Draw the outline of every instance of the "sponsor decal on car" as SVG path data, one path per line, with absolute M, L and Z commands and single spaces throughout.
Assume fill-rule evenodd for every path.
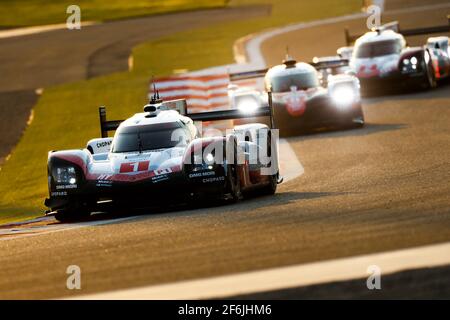
M 137 172 L 148 171 L 150 163 L 148 160 L 147 161 L 133 162 L 126 163 L 122 163 L 119 170 L 120 173 L 128 173 Z
M 56 189 L 58 190 L 65 189 L 74 189 L 78 188 L 77 184 L 72 184 L 68 185 L 56 185 Z
M 172 173 L 172 169 L 170 168 L 164 168 L 166 169 L 161 169 L 155 170 L 152 172 L 156 175 L 155 176 L 171 173 Z
M 65 191 L 58 191 L 57 192 L 53 192 L 52 191 L 51 196 L 67 196 L 67 192 Z
M 157 183 L 168 180 L 170 178 L 165 174 L 161 175 L 159 175 L 155 176 L 151 179 L 153 183 Z
M 113 175 L 107 174 L 102 174 L 98 176 L 97 179 L 97 180 L 101 181 L 102 180 L 110 180 L 112 176 Z
M 204 172 L 198 172 L 189 174 L 189 178 L 195 178 L 205 176 L 211 176 L 215 175 L 215 172 L 213 171 L 208 171 Z
M 96 187 L 111 187 L 112 185 L 112 179 L 111 181 L 112 175 L 108 174 L 102 174 L 97 177 Z
M 357 76 L 363 78 L 368 78 L 380 76 L 380 70 L 378 69 L 376 64 L 374 64 L 370 66 L 362 65 L 359 68 L 359 72 L 358 70 Z
M 202 181 L 204 183 L 211 183 L 220 181 L 224 181 L 225 179 L 224 175 L 219 177 L 204 178 Z
M 97 187 L 111 187 L 112 185 L 112 181 L 110 180 L 98 180 L 96 184 Z
M 100 149 L 101 148 L 106 147 L 111 145 L 112 141 L 104 141 L 100 142 L 97 142 L 96 146 Z
M 284 97 L 284 100 L 286 104 L 286 108 L 289 114 L 293 116 L 299 116 L 303 115 L 306 109 L 306 104 L 307 94 L 302 90 L 297 90 L 297 86 L 292 86 L 291 88 L 291 92 Z

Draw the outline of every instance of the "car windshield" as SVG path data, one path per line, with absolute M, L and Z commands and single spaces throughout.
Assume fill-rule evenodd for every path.
M 364 43 L 357 47 L 356 52 L 356 58 L 369 58 L 387 55 L 400 53 L 402 48 L 401 42 L 398 40 L 386 40 L 382 41 L 378 41 L 369 43 Z
M 180 145 L 186 145 L 189 141 L 189 136 L 187 130 L 183 128 L 179 122 L 172 122 L 170 123 L 154 124 L 142 126 L 138 126 L 126 127 L 117 132 L 114 139 L 112 152 L 116 153 L 129 152 L 137 152 L 170 148 Z
M 303 73 L 292 74 L 277 76 L 273 77 L 270 82 L 271 84 L 271 88 L 272 92 L 276 93 L 283 92 L 287 92 L 291 91 L 291 87 L 295 86 L 299 90 L 303 90 L 319 86 L 318 76 L 316 72 L 305 72 Z

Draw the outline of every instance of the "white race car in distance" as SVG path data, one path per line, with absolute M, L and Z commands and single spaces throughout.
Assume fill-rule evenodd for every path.
M 357 38 L 354 45 L 349 63 L 350 68 L 360 81 L 363 92 L 373 92 L 382 89 L 402 88 L 406 89 L 433 88 L 437 86 L 437 81 L 450 75 L 450 60 L 449 37 L 443 36 L 428 38 L 426 46 L 408 47 L 404 35 L 423 34 L 443 30 L 446 26 L 426 29 L 419 29 L 399 31 L 399 27 L 397 21 L 372 30 Z M 340 53 L 348 55 L 350 47 L 343 47 L 347 50 L 340 49 Z
M 332 70 L 340 69 L 348 64 L 334 58 L 328 59 L 316 60 L 310 63 L 298 62 L 288 55 L 282 64 L 266 69 L 243 72 L 230 74 L 231 81 L 238 81 L 260 77 L 264 78 L 265 92 L 257 93 L 257 91 L 244 91 L 235 95 L 236 105 L 250 116 L 257 111 L 262 102 L 249 104 L 244 103 L 239 107 L 239 100 L 251 99 L 255 102 L 270 91 L 273 98 L 273 107 L 274 117 L 282 135 L 290 135 L 298 133 L 312 131 L 317 129 L 338 127 L 343 128 L 360 127 L 364 125 L 364 117 L 360 95 L 360 86 L 359 81 L 355 76 L 347 74 L 333 74 Z M 263 121 L 259 119 L 252 118 L 248 120 L 241 120 L 240 123 L 248 123 L 248 121 Z

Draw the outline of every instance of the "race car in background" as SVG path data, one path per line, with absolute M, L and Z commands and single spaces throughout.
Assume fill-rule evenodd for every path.
M 253 123 L 237 127 L 230 133 L 225 136 L 203 137 L 201 131 L 194 125 L 194 121 L 212 121 L 228 119 L 243 118 L 249 116 L 238 110 L 227 110 L 188 114 L 186 100 L 180 100 L 164 102 L 155 96 L 144 108 L 144 113 L 138 113 L 124 121 L 107 121 L 105 107 L 99 108 L 102 138 L 94 139 L 88 142 L 86 148 L 78 150 L 50 151 L 48 155 L 48 174 L 49 196 L 45 201 L 45 205 L 50 208 L 48 214 L 54 215 L 58 221 L 72 221 L 89 216 L 92 212 L 104 210 L 107 205 L 111 208 L 148 207 L 157 204 L 171 204 L 177 201 L 184 202 L 199 199 L 222 199 L 236 201 L 248 194 L 273 194 L 281 180 L 278 173 L 277 141 L 269 129 L 273 128 L 272 105 L 261 107 L 257 112 L 258 116 L 269 117 L 271 127 L 264 124 Z M 114 138 L 108 137 L 108 131 L 115 130 Z
M 232 104 L 250 116 L 262 106 L 268 91 L 272 92 L 274 118 L 281 135 L 291 134 L 323 128 L 332 127 L 359 127 L 364 125 L 364 118 L 359 91 L 360 87 L 359 80 L 352 75 L 342 74 L 333 75 L 330 71 L 326 72 L 326 76 L 319 71 L 328 70 L 344 67 L 347 63 L 333 59 L 329 61 L 317 61 L 310 63 L 298 62 L 288 56 L 283 63 L 268 69 L 229 74 L 232 82 L 260 77 L 264 77 L 265 92 L 254 90 L 243 90 L 232 95 Z M 252 119 L 249 121 L 262 121 Z M 249 120 L 239 122 L 244 123 Z
M 438 81 L 450 76 L 450 59 L 449 38 L 445 36 L 431 37 L 424 46 L 414 47 L 408 47 L 404 36 L 446 32 L 450 30 L 450 25 L 426 28 L 405 30 L 400 31 L 398 22 L 393 22 L 374 29 L 361 36 L 351 36 L 346 29 L 347 46 L 355 40 L 354 47 L 343 47 L 337 51 L 344 61 L 349 58 L 351 52 L 349 63 L 350 70 L 357 76 L 361 83 L 362 92 L 372 92 L 381 89 L 401 88 L 412 89 L 422 88 L 426 89 L 436 87 Z

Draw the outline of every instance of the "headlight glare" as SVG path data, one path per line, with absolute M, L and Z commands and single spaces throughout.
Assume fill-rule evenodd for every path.
M 355 90 L 352 86 L 346 85 L 345 86 L 341 85 L 336 87 L 332 89 L 331 96 L 334 101 L 337 105 L 339 107 L 345 107 L 349 106 L 356 101 L 357 97 Z
M 214 156 L 210 153 L 208 153 L 205 157 L 206 163 L 208 164 L 212 164 L 214 160 Z
M 243 112 L 243 113 L 250 114 L 255 112 L 260 106 L 257 101 L 253 98 L 242 98 L 244 99 L 239 99 L 237 102 L 237 108 Z

